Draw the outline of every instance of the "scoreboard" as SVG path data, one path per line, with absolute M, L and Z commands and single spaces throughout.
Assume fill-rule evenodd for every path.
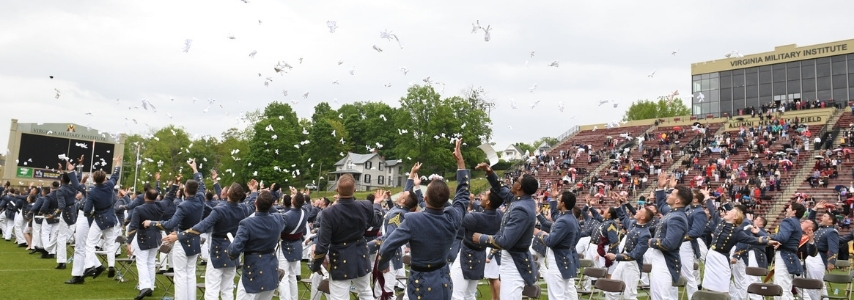
M 103 170 L 109 174 L 113 171 L 113 159 L 115 155 L 120 155 L 124 150 L 123 144 L 108 133 L 74 124 L 62 123 L 19 123 L 13 118 L 9 139 L 9 150 L 3 172 L 3 180 L 9 180 L 14 185 L 18 184 L 25 185 L 33 181 L 53 181 L 61 175 L 60 163 L 65 169 L 65 157 L 70 158 L 75 165 L 79 165 L 79 157 L 84 156 L 82 171 L 88 173 L 98 170 Z

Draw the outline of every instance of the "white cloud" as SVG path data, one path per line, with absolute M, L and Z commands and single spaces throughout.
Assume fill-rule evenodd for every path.
M 845 25 L 824 23 L 820 20 L 845 20 L 854 2 L 814 3 L 802 1 L 614 1 L 610 2 L 544 1 L 437 1 L 423 2 L 377 1 L 369 3 L 349 1 L 278 2 L 265 0 L 194 1 L 80 1 L 8 2 L 0 12 L 0 100 L 6 120 L 0 121 L 0 149 L 6 148 L 9 119 L 16 118 L 21 122 L 73 122 L 107 131 L 139 132 L 173 123 L 201 135 L 216 135 L 237 124 L 237 113 L 263 107 L 271 101 L 301 100 L 295 108 L 300 117 L 309 117 L 316 102 L 337 99 L 342 103 L 372 100 L 396 105 L 410 82 L 420 83 L 424 77 L 447 84 L 443 93 L 450 96 L 469 86 L 482 86 L 498 105 L 492 112 L 497 149 L 517 141 L 529 142 L 542 136 L 557 136 L 576 124 L 602 123 L 619 118 L 632 101 L 664 95 L 674 90 L 690 91 L 690 63 L 718 59 L 734 49 L 746 54 L 773 50 L 775 46 L 795 43 L 805 45 L 852 38 Z M 471 34 L 471 22 L 492 26 L 490 43 L 483 40 L 483 32 Z M 272 67 L 280 60 L 295 66 L 288 74 L 275 74 Z M 383 30 L 394 31 L 405 48 L 379 37 Z M 599 99 L 617 100 L 619 109 L 596 106 Z M 143 97 L 159 108 L 156 113 L 140 109 Z M 330 34 L 325 21 L 336 20 L 339 28 Z M 194 40 L 188 53 L 181 52 L 185 38 Z M 506 100 L 515 98 L 520 109 L 511 110 Z M 546 66 L 555 59 L 561 62 L 559 69 Z M 218 100 L 205 115 L 210 97 Z M 562 114 L 556 108 L 561 100 L 567 106 Z M 302 91 L 312 91 L 308 100 L 301 99 Z M 54 99 L 54 88 L 61 90 L 61 99 Z M 406 76 L 398 69 L 404 65 L 411 71 Z M 533 110 L 528 106 L 538 99 L 542 102 Z M 265 77 L 274 78 L 269 87 L 264 86 Z M 534 93 L 527 90 L 534 82 L 539 85 Z M 371 49 L 374 44 L 384 49 L 381 54 Z M 677 47 L 681 51 L 674 57 L 669 53 Z M 281 90 L 291 90 L 289 97 L 282 96 Z M 259 51 L 253 59 L 247 55 L 254 50 Z M 645 76 L 657 69 L 654 79 Z

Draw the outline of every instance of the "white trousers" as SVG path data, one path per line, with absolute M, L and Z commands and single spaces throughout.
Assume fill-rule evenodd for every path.
M 41 229 L 42 225 L 33 221 L 32 226 L 32 240 L 31 249 L 43 248 L 41 237 Z
M 548 271 L 545 279 L 548 287 L 547 290 L 549 300 L 565 300 L 567 299 L 578 300 L 578 294 L 575 285 L 575 277 L 564 279 L 556 263 L 556 260 L 553 252 L 551 248 L 547 248 L 547 253 L 546 253 L 548 264 Z
M 78 214 L 78 218 L 75 227 L 77 227 L 75 231 L 75 248 L 73 253 L 72 276 L 83 276 L 86 268 L 93 267 L 100 264 L 95 253 L 93 252 L 88 252 L 86 246 L 87 238 L 90 226 L 88 224 L 86 219 L 82 214 Z
M 650 277 L 650 300 L 665 300 L 674 299 L 672 293 L 672 286 L 673 282 L 663 253 L 657 249 L 650 248 L 647 252 L 649 255 L 649 262 L 652 267 L 649 277 Z
M 300 261 L 288 262 L 285 258 L 281 250 L 277 249 L 278 268 L 284 270 L 285 274 L 282 278 L 278 285 L 279 299 L 284 300 L 297 300 L 299 295 L 298 290 L 296 276 L 300 274 Z
M 210 233 L 201 233 L 199 237 L 205 241 L 200 245 L 201 247 L 200 257 L 203 261 L 207 261 L 209 259 L 210 251 L 210 244 L 211 240 Z
M 157 248 L 145 250 L 140 250 L 136 236 L 131 243 L 131 247 L 133 251 L 133 255 L 135 256 L 135 262 L 138 273 L 138 289 L 141 290 L 146 288 L 154 290 L 155 286 L 155 264 L 156 254 L 158 253 Z
M 694 273 L 693 266 L 696 260 L 690 241 L 683 241 L 679 250 L 679 254 L 681 262 L 681 268 L 680 273 L 686 280 L 686 291 L 689 300 L 698 289 L 698 283 L 697 278 L 694 277 Z M 678 287 L 672 287 L 672 294 L 673 298 L 678 298 Z
M 748 267 L 759 267 L 757 257 L 755 251 L 750 251 L 748 257 Z M 747 286 L 754 283 L 762 283 L 762 278 L 758 276 L 747 276 Z M 762 296 L 750 294 L 748 299 L 755 300 L 763 300 Z
M 471 300 L 476 299 L 475 294 L 476 296 L 477 286 L 479 280 L 466 280 L 462 272 L 462 268 L 458 262 L 451 267 L 451 279 L 453 284 L 452 297 L 451 299 L 456 300 L 464 300 L 462 299 Z M 457 262 L 461 261 L 458 253 L 456 260 Z
M 605 263 L 604 261 L 604 257 L 598 257 L 598 251 L 597 253 L 598 245 L 596 244 L 589 244 L 588 242 L 585 254 L 585 259 L 592 260 L 594 268 L 604 268 Z M 592 290 L 592 278 L 587 277 L 582 284 L 582 289 L 586 291 Z
M 502 276 L 501 280 L 500 299 L 522 299 L 522 292 L 525 285 L 524 279 L 522 278 L 517 269 L 513 260 L 508 251 L 504 250 L 501 250 L 501 263 L 499 268 Z
M 775 297 L 775 300 L 794 300 L 794 296 L 791 291 L 792 287 L 793 275 L 789 273 L 784 260 L 780 252 L 776 252 L 774 260 L 775 267 L 775 271 L 773 279 L 773 282 L 781 287 L 783 291 L 782 297 Z
M 198 255 L 187 256 L 183 248 L 179 243 L 175 243 L 171 252 L 173 254 L 174 272 L 175 300 L 196 300 L 196 262 Z
M 628 300 L 637 300 L 637 288 L 640 275 L 640 271 L 636 261 L 621 261 L 617 262 L 617 266 L 611 278 L 614 279 L 623 281 L 626 285 L 622 298 L 620 293 L 606 293 L 606 299 L 611 300 L 623 299 Z
M 205 271 L 205 288 L 204 299 L 209 300 L 217 300 L 221 298 L 223 300 L 234 300 L 234 285 L 233 280 L 236 274 L 236 267 L 218 268 L 214 268 L 212 264 L 208 264 Z
M 374 299 L 370 284 L 370 273 L 365 275 L 351 280 L 334 280 L 330 279 L 329 283 L 330 287 L 330 292 L 329 299 L 334 300 L 349 300 L 350 286 L 352 282 L 360 300 L 372 300 Z
M 14 220 L 14 224 L 15 234 L 16 243 L 21 244 L 26 244 L 26 239 L 24 235 L 24 229 L 26 229 L 25 223 L 24 221 L 23 214 L 18 212 L 15 216 Z
M 10 241 L 13 235 L 14 229 L 15 229 L 15 225 L 14 218 L 5 218 L 5 221 L 2 223 L 5 225 L 3 231 L 3 238 L 8 241 Z M 5 211 L 1 213 L 5 216 Z
M 85 244 L 86 244 L 86 253 L 95 256 L 95 247 L 98 243 L 103 235 L 105 240 L 105 249 L 108 265 L 110 267 L 115 267 L 115 253 L 118 246 L 115 240 L 119 232 L 117 226 L 106 228 L 102 230 L 97 224 L 96 222 L 92 222 L 88 232 Z M 100 266 L 100 262 L 96 259 L 96 266 Z M 75 256 L 76 254 L 76 248 L 75 250 Z
M 316 300 L 320 299 L 321 292 L 317 288 L 322 280 L 328 277 L 328 274 L 325 268 L 322 266 L 320 266 L 321 272 L 325 275 L 320 275 L 315 272 L 312 272 L 310 278 L 312 282 L 311 285 L 310 300 Z M 328 294 L 327 297 L 328 300 Z
M 548 266 L 546 262 L 546 260 L 547 252 L 545 255 L 537 253 L 537 252 L 532 249 L 531 248 L 531 253 L 536 256 L 537 260 L 536 260 L 538 267 L 539 278 L 544 278 L 547 276 L 549 267 Z
M 57 263 L 66 263 L 68 260 L 68 255 L 67 246 L 69 237 L 72 233 L 71 225 L 67 224 L 60 216 L 60 220 L 58 223 L 56 234 L 51 238 L 55 238 L 55 249 L 56 259 Z
M 730 261 L 728 257 L 716 251 L 710 251 L 707 255 L 705 263 L 705 275 L 702 283 L 704 288 L 712 291 L 724 293 L 729 293 L 731 275 L 731 270 Z
M 706 245 L 703 239 L 698 239 L 697 241 L 699 246 L 700 254 L 699 260 L 695 259 L 695 260 L 698 264 L 700 263 L 704 263 L 709 249 Z M 701 281 L 700 271 L 699 268 L 697 270 L 693 270 L 694 280 L 698 283 Z M 692 268 L 693 269 L 693 265 Z
M 650 274 L 641 272 L 640 282 L 645 285 L 649 285 L 650 281 L 649 280 L 649 275 Z M 649 264 L 650 262 L 650 251 L 646 251 L 643 256 L 643 260 L 645 264 Z
M 747 297 L 748 277 L 746 274 L 746 265 L 743 259 L 738 259 L 736 264 L 731 264 L 731 268 L 732 280 L 729 291 L 731 298 L 736 299 L 746 299 Z M 735 250 L 733 247 L 733 252 Z
M 826 271 L 826 267 L 819 255 L 814 256 L 808 256 L 805 260 L 805 277 L 809 279 L 814 279 L 823 280 Z M 821 290 L 816 289 L 802 290 L 809 299 L 813 299 L 820 300 L 822 295 L 827 295 L 826 286 L 825 284 Z
M 42 229 L 41 237 L 42 241 L 43 248 L 50 254 L 56 254 L 56 236 L 58 228 L 58 223 L 49 224 L 45 221 L 42 225 L 41 229 Z
M 244 277 L 241 277 L 241 281 L 238 285 L 238 293 L 237 291 L 238 300 L 272 300 L 274 291 L 268 291 L 257 293 L 246 293 L 243 283 Z

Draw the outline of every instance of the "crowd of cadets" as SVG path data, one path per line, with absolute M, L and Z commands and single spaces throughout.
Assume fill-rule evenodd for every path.
M 335 201 L 324 198 L 313 200 L 294 189 L 284 195 L 280 186 L 265 188 L 254 180 L 247 183 L 249 192 L 237 183 L 221 188 L 215 170 L 210 173 L 214 191 L 208 192 L 194 161 L 188 163 L 194 174 L 191 181 L 176 177 L 161 191 L 158 174 L 155 185 L 134 196 L 115 187 L 121 170 L 116 166 L 110 178 L 101 170 L 81 178 L 69 161 L 60 180 L 49 186 L 14 190 L 6 183 L 0 203 L 4 237 L 48 259 L 57 258 L 57 269 L 66 269 L 66 239 L 73 235 L 74 249 L 71 284 L 84 284 L 86 276 L 95 279 L 108 270 L 107 278 L 115 275 L 115 257 L 124 243 L 128 255 L 134 257 L 139 276 L 137 300 L 153 295 L 156 270 L 174 272 L 175 299 L 196 299 L 196 267 L 200 259 L 205 266 L 205 299 L 253 299 L 271 299 L 276 292 L 281 299 L 297 299 L 301 260 L 307 260 L 311 273 L 311 299 L 317 299 L 320 281 L 329 280 L 329 299 L 349 299 L 352 292 L 362 299 L 390 299 L 396 291 L 408 299 L 475 299 L 479 280 L 488 279 L 494 299 L 521 299 L 525 288 L 545 279 L 549 299 L 573 299 L 592 290 L 591 278 L 576 283 L 581 258 L 593 261 L 593 266 L 608 269 L 609 277 L 627 284 L 623 298 L 636 299 L 639 282 L 650 285 L 650 299 L 676 299 L 677 288 L 672 284 L 684 276 L 688 297 L 700 289 L 730 294 L 735 299 L 746 299 L 746 287 L 761 278 L 745 275 L 745 267 L 775 267 L 773 282 L 783 287 L 785 299 L 791 299 L 793 276 L 821 279 L 847 251 L 846 243 L 854 238 L 851 234 L 840 236 L 836 230 L 837 220 L 831 213 L 818 213 L 793 200 L 775 236 L 763 230 L 768 220 L 760 216 L 751 219 L 733 193 L 720 189 L 692 189 L 667 172 L 659 172 L 648 201 L 635 204 L 626 193 L 607 192 L 617 205 L 599 210 L 600 197 L 585 196 L 585 203 L 576 203 L 576 195 L 558 183 L 545 193 L 536 178 L 524 172 L 501 180 L 485 162 L 477 166 L 486 176 L 491 188 L 473 198 L 469 189 L 471 175 L 460 152 L 458 141 L 453 155 L 458 167 L 454 194 L 443 180 L 432 180 L 422 194 L 418 175 L 421 165 L 415 163 L 401 195 L 393 200 L 388 192 L 378 191 L 363 202 L 353 198 L 357 180 L 347 174 L 338 178 Z M 106 252 L 108 266 L 102 266 L 95 252 L 99 249 Z M 703 277 L 692 267 L 701 261 L 706 265 Z M 397 285 L 399 277 L 408 277 L 405 285 Z M 652 265 L 649 274 L 643 273 L 644 264 Z M 617 299 L 622 295 L 606 294 L 607 299 Z M 408 260 L 410 272 L 406 275 L 404 261 Z M 240 281 L 233 285 L 240 268 Z

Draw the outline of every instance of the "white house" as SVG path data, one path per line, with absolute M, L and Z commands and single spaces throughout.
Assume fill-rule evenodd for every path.
M 538 152 L 538 153 L 542 154 L 549 150 L 551 147 L 551 146 L 544 142 L 537 148 Z
M 518 147 L 513 144 L 510 144 L 504 151 L 502 157 L 505 161 L 518 160 L 523 159 L 523 152 Z
M 328 174 L 335 174 L 334 178 L 330 178 L 330 187 L 334 188 L 334 184 L 341 175 L 346 174 L 351 174 L 357 181 L 357 191 L 364 191 L 382 188 L 403 186 L 405 176 L 402 175 L 402 162 L 399 160 L 386 160 L 377 153 L 359 154 L 350 152 L 342 159 L 335 163 L 335 171 Z

